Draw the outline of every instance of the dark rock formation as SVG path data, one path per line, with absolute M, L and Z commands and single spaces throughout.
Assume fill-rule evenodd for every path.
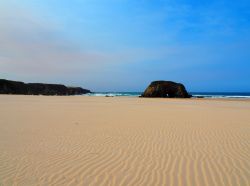
M 12 81 L 1 79 L 0 80 L 0 94 L 10 94 L 29 95 L 79 95 L 83 94 L 90 93 L 90 91 L 86 89 L 84 89 L 80 87 L 67 87 L 63 85 L 57 84 L 52 84 L 34 83 L 30 83 L 26 84 L 22 82 Z
M 155 81 L 150 84 L 141 96 L 142 97 L 152 97 L 171 98 L 189 98 L 191 97 L 187 92 L 183 84 L 177 83 L 170 81 Z
M 80 87 L 67 87 L 69 95 L 78 95 L 90 93 L 92 92 L 89 90 L 84 89 Z
M 26 85 L 22 82 L 10 81 L 2 79 L 0 79 L 0 94 L 27 94 L 27 89 Z

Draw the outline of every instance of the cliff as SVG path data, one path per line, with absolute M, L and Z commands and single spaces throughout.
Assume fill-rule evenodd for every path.
M 13 81 L 2 79 L 0 79 L 0 94 L 9 94 L 28 95 L 79 95 L 88 93 L 92 92 L 90 90 L 84 89 L 80 87 L 67 87 L 64 85 L 58 84 L 54 84 L 34 83 L 27 83 L 27 84 L 23 82 Z

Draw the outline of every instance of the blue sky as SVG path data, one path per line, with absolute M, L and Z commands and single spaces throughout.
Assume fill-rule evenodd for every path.
M 229 0 L 206 1 L 184 0 L 102 0 L 11 0 L 0 0 L 0 73 L 2 78 L 32 82 L 62 83 L 69 85 L 79 85 L 95 91 L 142 91 L 152 80 L 170 80 L 184 83 L 189 91 L 250 91 L 250 2 L 246 0 L 233 1 Z

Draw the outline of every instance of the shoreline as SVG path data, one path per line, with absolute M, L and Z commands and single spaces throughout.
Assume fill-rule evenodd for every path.
M 67 95 L 69 96 L 61 95 L 63 96 L 59 95 L 24 95 L 6 94 L 0 94 L 0 98 L 2 96 L 14 96 L 12 97 L 18 96 L 23 97 L 21 96 L 28 97 L 49 97 L 53 98 L 60 97 L 82 97 L 99 98 L 127 98 L 136 99 L 155 100 L 169 100 L 167 101 L 174 100 L 179 100 L 179 101 L 183 100 L 189 101 L 187 100 L 192 100 L 203 101 L 201 100 L 208 101 L 243 101 L 250 102 L 250 98 L 221 98 L 223 97 L 219 98 L 206 97 L 202 98 L 195 97 L 187 98 L 149 98 L 134 96 L 98 96 L 80 95 Z

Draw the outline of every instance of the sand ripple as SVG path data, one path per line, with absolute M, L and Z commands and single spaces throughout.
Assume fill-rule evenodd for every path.
M 163 100 L 121 98 L 50 97 L 8 96 L 0 96 L 0 176 L 0 185 L 94 185 L 137 186 L 142 185 L 195 186 L 250 186 L 250 102 L 201 101 Z

